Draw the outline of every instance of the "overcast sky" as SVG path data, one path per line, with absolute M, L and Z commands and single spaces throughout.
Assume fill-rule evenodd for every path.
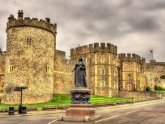
M 118 53 L 124 52 L 127 53 L 136 53 L 144 57 L 148 60 L 151 59 L 151 53 L 149 52 L 152 48 L 154 51 L 154 58 L 158 61 L 165 61 L 165 0 L 25 0 L 0 0 L 0 46 L 4 51 L 6 48 L 6 26 L 7 20 L 10 14 L 13 14 L 16 18 L 17 12 L 21 8 L 24 12 L 24 17 L 36 17 L 42 19 L 46 17 L 50 18 L 52 23 L 57 23 L 58 27 L 57 40 L 57 49 L 63 50 L 67 52 L 67 56 L 69 56 L 69 50 L 80 45 L 84 45 L 96 42 L 108 42 L 118 46 Z

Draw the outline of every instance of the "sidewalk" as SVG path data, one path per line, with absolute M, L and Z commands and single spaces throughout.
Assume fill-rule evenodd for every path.
M 0 112 L 0 118 L 16 117 L 32 116 L 39 115 L 47 115 L 51 114 L 50 115 L 54 114 L 58 114 L 62 113 L 61 114 L 65 112 L 65 110 L 53 109 L 55 110 L 46 110 L 48 111 L 44 110 L 32 111 L 27 111 L 27 114 L 18 114 L 18 111 L 15 112 L 14 115 L 8 115 L 8 112 Z M 139 104 L 140 106 L 140 104 L 143 105 L 150 103 L 154 103 L 160 101 L 158 102 L 165 101 L 165 98 L 162 99 L 153 100 L 147 101 L 135 102 L 131 102 L 131 105 L 130 103 L 126 103 L 122 104 L 120 103 L 117 105 L 107 105 L 107 103 L 101 104 L 101 103 L 97 105 L 98 106 L 94 108 L 97 110 L 99 110 L 105 108 L 118 109 L 122 109 L 120 108 L 126 107 L 132 105 L 130 106 L 135 106 Z
M 39 115 L 43 115 L 47 114 L 45 115 L 54 114 L 64 113 L 65 110 L 54 110 L 52 111 L 27 111 L 27 114 L 18 114 L 18 112 L 15 112 L 14 115 L 8 115 L 8 113 L 4 112 L 5 113 L 0 113 L 0 118 L 4 118 L 13 117 L 17 117 L 30 116 Z

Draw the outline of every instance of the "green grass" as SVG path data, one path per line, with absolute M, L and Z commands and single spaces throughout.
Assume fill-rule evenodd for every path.
M 155 90 L 155 92 L 162 93 L 160 92 L 165 92 L 165 88 L 164 90 Z
M 31 106 L 35 106 L 39 109 L 37 110 L 42 110 L 43 106 L 46 105 L 65 105 L 63 104 L 67 105 L 70 104 L 70 100 L 71 96 L 68 94 L 57 94 L 59 95 L 54 95 L 54 99 L 51 100 L 47 102 L 32 104 L 25 104 L 23 105 L 28 107 Z M 114 98 L 110 97 L 102 96 L 91 95 L 91 103 L 97 103 L 112 102 L 122 101 L 129 100 L 133 100 L 130 98 Z M 0 104 L 0 108 L 7 108 L 11 106 L 16 107 L 18 107 L 18 104 L 11 104 L 13 105 L 9 104 Z

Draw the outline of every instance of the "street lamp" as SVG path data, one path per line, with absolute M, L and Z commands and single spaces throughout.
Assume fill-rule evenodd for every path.
M 21 92 L 20 101 L 19 110 L 19 114 L 23 114 L 27 112 L 24 111 L 26 111 L 26 107 L 22 107 L 22 92 L 23 90 L 29 88 L 26 86 L 23 85 L 25 84 L 20 84 L 20 85 L 15 87 L 14 90 L 15 91 L 20 91 Z

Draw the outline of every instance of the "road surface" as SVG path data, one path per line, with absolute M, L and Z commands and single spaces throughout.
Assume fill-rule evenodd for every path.
M 105 107 L 96 108 L 96 113 L 101 115 L 102 117 L 98 120 L 91 122 L 84 122 L 87 124 L 165 124 L 165 99 L 160 99 L 162 100 L 157 100 L 144 102 L 131 104 L 121 105 L 117 106 Z M 1 112 L 0 119 L 0 124 L 84 124 L 82 121 L 81 123 L 75 122 L 66 122 L 58 121 L 58 118 L 64 114 L 64 111 L 51 111 L 47 112 L 35 112 L 28 114 L 30 115 L 18 116 L 9 116 L 5 115 L 4 118 Z

